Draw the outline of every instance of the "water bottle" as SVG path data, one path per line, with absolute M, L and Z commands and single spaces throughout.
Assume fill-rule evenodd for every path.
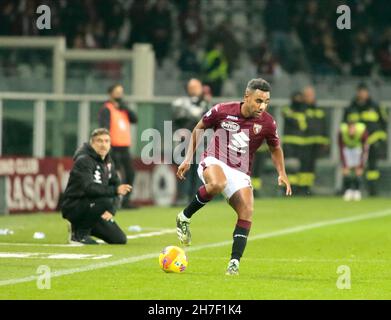
M 10 235 L 14 234 L 13 230 L 7 229 L 0 229 L 0 235 Z
M 128 227 L 128 231 L 133 232 L 141 232 L 142 230 L 142 228 L 138 225 L 132 225 L 134 226 L 130 226 Z
M 33 238 L 36 239 L 44 239 L 46 237 L 44 233 L 42 232 L 36 232 L 33 234 Z

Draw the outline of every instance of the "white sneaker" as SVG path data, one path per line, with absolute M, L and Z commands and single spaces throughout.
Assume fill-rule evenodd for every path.
M 237 259 L 233 259 L 229 261 L 226 272 L 226 275 L 239 275 L 239 261 Z
M 191 234 L 189 224 L 190 226 L 190 219 L 186 218 L 183 213 L 183 211 L 182 211 L 177 215 L 176 220 L 177 232 L 178 238 L 182 244 L 186 246 L 190 246 L 191 244 Z
M 344 201 L 349 201 L 353 200 L 354 194 L 354 190 L 350 189 L 347 189 L 345 192 L 343 197 Z
M 353 200 L 356 201 L 360 201 L 362 199 L 362 195 L 360 190 L 354 190 L 353 193 Z

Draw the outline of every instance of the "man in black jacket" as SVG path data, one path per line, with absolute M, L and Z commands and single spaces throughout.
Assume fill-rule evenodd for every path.
M 72 232 L 71 241 L 87 244 L 96 244 L 97 242 L 90 237 L 91 235 L 101 239 L 110 244 L 125 244 L 127 240 L 126 236 L 113 219 L 116 209 L 115 199 L 120 195 L 126 195 L 131 191 L 132 187 L 127 184 L 121 184 L 109 154 L 111 141 L 109 131 L 104 128 L 99 128 L 92 132 L 89 143 L 85 143 L 74 155 L 74 165 L 71 171 L 70 176 L 64 195 L 61 206 L 62 213 L 64 218 L 71 222 Z

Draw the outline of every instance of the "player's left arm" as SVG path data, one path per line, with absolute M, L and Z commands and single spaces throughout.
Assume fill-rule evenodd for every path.
M 110 170 L 110 176 L 111 176 L 109 180 L 109 185 L 114 186 L 117 188 L 121 183 L 121 181 L 119 177 L 116 169 L 113 162 L 112 163 Z
M 269 145 L 269 149 L 271 153 L 271 157 L 274 165 L 278 173 L 278 185 L 282 186 L 285 185 L 286 187 L 286 195 L 288 196 L 292 195 L 292 191 L 290 183 L 286 173 L 285 168 L 284 158 L 283 151 L 280 145 L 276 146 L 273 146 Z
M 282 186 L 285 185 L 286 187 L 286 195 L 292 195 L 292 191 L 290 183 L 286 173 L 285 167 L 283 150 L 282 150 L 278 133 L 277 129 L 277 125 L 274 120 L 272 124 L 268 129 L 267 127 L 266 139 L 269 149 L 271 153 L 271 157 L 274 165 L 278 173 L 278 185 Z
M 126 107 L 125 108 L 127 109 L 125 109 L 127 113 L 128 117 L 130 123 L 134 124 L 138 123 L 138 117 L 136 113 L 132 110 Z

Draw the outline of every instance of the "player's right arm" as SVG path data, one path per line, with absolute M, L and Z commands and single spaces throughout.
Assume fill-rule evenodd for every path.
M 193 158 L 194 154 L 202 140 L 201 139 L 203 135 L 206 128 L 206 126 L 202 118 L 193 129 L 188 149 L 186 153 L 185 158 L 178 168 L 177 173 L 177 177 L 182 180 L 185 179 L 184 175 L 190 168 Z
M 206 128 L 210 128 L 215 126 L 219 119 L 220 115 L 219 109 L 220 105 L 218 104 L 206 113 L 193 129 L 188 149 L 184 160 L 178 168 L 177 177 L 182 180 L 185 179 L 184 175 L 190 168 L 193 158 L 194 154 L 202 140 L 201 139 L 204 133 Z
M 278 173 L 278 185 L 281 186 L 285 185 L 286 189 L 286 193 L 287 197 L 292 195 L 292 191 L 290 183 L 285 170 L 285 167 L 283 151 L 280 145 L 276 146 L 269 145 L 269 149 L 271 153 L 271 157 L 274 165 Z

